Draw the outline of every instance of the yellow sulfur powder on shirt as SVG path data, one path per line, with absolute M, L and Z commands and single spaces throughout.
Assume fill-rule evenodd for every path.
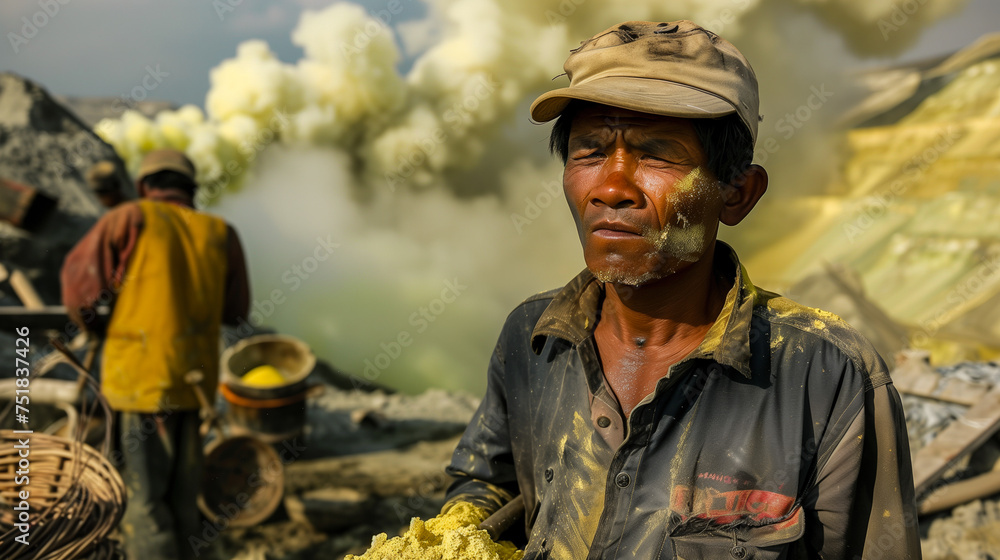
M 466 503 L 458 503 L 446 513 L 424 522 L 418 518 L 412 518 L 408 531 L 401 536 L 389 539 L 384 532 L 373 537 L 371 548 L 361 556 L 347 555 L 344 560 L 520 560 L 524 553 L 508 542 L 493 542 L 486 531 L 477 529 L 478 524 L 483 520 L 482 510 Z

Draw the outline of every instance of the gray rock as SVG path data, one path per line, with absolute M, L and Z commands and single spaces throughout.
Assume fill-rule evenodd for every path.
M 368 495 L 351 488 L 337 487 L 330 487 L 304 493 L 300 496 L 291 495 L 285 497 L 284 502 L 287 513 L 292 520 L 307 524 L 320 531 L 329 532 L 337 531 L 367 521 L 375 503 Z
M 310 459 L 372 452 L 398 448 L 423 441 L 433 441 L 452 437 L 462 433 L 478 406 L 479 400 L 468 395 L 432 389 L 420 395 L 386 394 L 381 392 L 343 391 L 327 386 L 326 391 L 307 402 L 308 423 L 304 432 L 305 457 Z
M 0 176 L 34 188 L 57 201 L 56 209 L 31 232 L 0 221 L 0 259 L 24 270 L 47 305 L 60 304 L 58 275 L 64 256 L 89 229 L 104 210 L 85 183 L 85 174 L 91 165 L 105 159 L 115 162 L 120 178 L 128 189 L 126 195 L 134 199 L 135 193 L 123 163 L 111 147 L 94 134 L 86 124 L 57 102 L 40 86 L 22 77 L 8 73 L 0 73 Z

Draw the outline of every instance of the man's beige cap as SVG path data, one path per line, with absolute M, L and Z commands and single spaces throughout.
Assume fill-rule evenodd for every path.
M 120 191 L 119 177 L 116 174 L 116 168 L 114 162 L 107 160 L 102 160 L 91 166 L 86 173 L 85 178 L 90 188 L 96 193 L 110 193 Z
M 186 176 L 193 180 L 195 177 L 195 169 L 193 164 L 182 152 L 172 149 L 159 149 L 151 152 L 146 155 L 141 162 L 137 175 L 137 180 L 140 181 L 152 174 L 162 171 L 174 171 Z
M 616 25 L 596 35 L 571 52 L 564 66 L 571 85 L 542 94 L 533 102 L 530 111 L 533 120 L 542 123 L 556 118 L 573 98 L 653 114 L 687 118 L 712 118 L 737 113 L 756 141 L 759 104 L 757 79 L 749 63 L 731 43 L 687 20 L 672 22 L 628 22 Z

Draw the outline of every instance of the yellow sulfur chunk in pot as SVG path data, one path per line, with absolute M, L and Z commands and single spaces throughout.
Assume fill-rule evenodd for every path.
M 262 365 L 252 369 L 243 376 L 241 380 L 244 384 L 257 387 L 264 387 L 281 385 L 286 382 L 285 377 L 274 367 L 270 365 Z
M 344 560 L 520 560 L 524 553 L 508 542 L 493 542 L 486 531 L 476 528 L 485 516 L 482 510 L 466 503 L 458 503 L 447 512 L 425 522 L 416 517 L 412 519 L 408 530 L 401 536 L 390 539 L 383 533 L 373 537 L 371 548 L 361 556 L 348 555 Z

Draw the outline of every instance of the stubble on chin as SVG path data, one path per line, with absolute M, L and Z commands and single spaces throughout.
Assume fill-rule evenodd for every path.
M 590 269 L 599 281 L 638 287 L 674 274 L 684 262 L 696 262 L 704 253 L 707 247 L 706 228 L 703 223 L 692 223 L 684 213 L 684 206 L 706 204 L 708 197 L 721 196 L 718 182 L 707 177 L 700 166 L 689 172 L 676 186 L 674 192 L 669 195 L 675 212 L 662 228 L 643 227 L 642 234 L 651 247 L 644 256 L 647 266 L 634 262 L 621 261 L 606 264 L 599 270 Z

